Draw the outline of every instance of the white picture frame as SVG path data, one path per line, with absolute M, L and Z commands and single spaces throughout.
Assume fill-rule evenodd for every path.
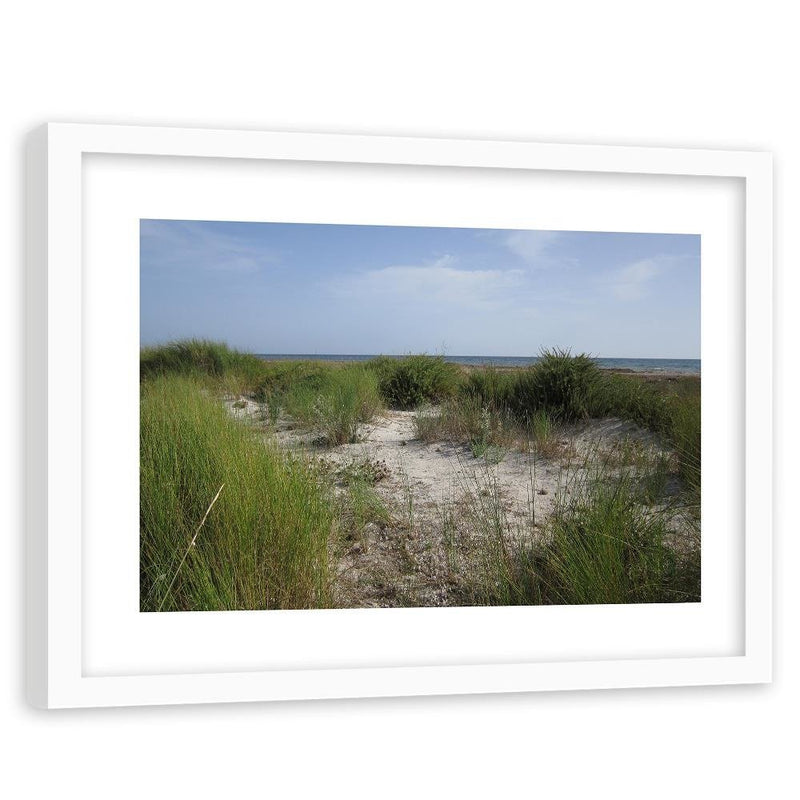
M 746 152 L 71 124 L 48 124 L 31 134 L 28 151 L 27 464 L 27 678 L 30 703 L 47 708 L 565 690 L 770 682 L 771 677 L 772 341 L 772 166 L 770 154 Z M 369 208 L 343 191 L 340 204 L 322 197 L 286 197 L 287 221 L 343 221 L 349 212 L 363 223 L 464 224 L 516 227 L 559 224 L 558 218 L 513 205 L 511 183 L 532 175 L 563 182 L 564 205 L 584 229 L 606 230 L 617 218 L 633 229 L 648 224 L 632 187 L 641 186 L 641 198 L 651 198 L 650 214 L 676 215 L 668 230 L 704 233 L 714 224 L 730 249 L 711 250 L 703 278 L 703 570 L 703 602 L 668 619 L 657 607 L 579 607 L 555 612 L 536 629 L 550 649 L 536 657 L 518 656 L 487 636 L 465 652 L 424 656 L 444 622 L 455 631 L 502 629 L 521 638 L 540 622 L 529 609 L 414 609 L 318 612 L 206 612 L 201 633 L 192 633 L 194 613 L 154 615 L 174 620 L 136 640 L 138 605 L 112 599 L 114 580 L 104 579 L 95 530 L 139 525 L 135 514 L 137 429 L 124 425 L 117 461 L 97 467 L 96 442 L 117 436 L 98 397 L 97 357 L 120 354 L 103 378 L 102 391 L 128 398 L 135 414 L 139 382 L 128 343 L 116 351 L 113 330 L 97 326 L 117 325 L 126 342 L 137 342 L 138 239 L 127 236 L 140 207 L 151 215 L 194 219 L 213 206 L 195 205 L 197 186 L 178 192 L 171 212 L 165 204 L 170 177 L 181 187 L 211 165 L 203 177 L 205 188 L 257 185 L 254 194 L 213 192 L 217 218 L 275 220 L 252 198 L 269 196 L 269 181 L 248 175 L 266 165 L 300 169 L 310 181 L 316 172 L 369 168 L 368 181 L 379 201 L 386 192 L 381 173 L 424 175 L 431 186 L 457 173 L 460 189 L 500 176 L 492 206 L 467 203 L 458 214 L 369 203 Z M 288 644 L 340 623 L 352 636 L 315 660 L 314 642 L 294 652 L 292 663 L 235 657 L 235 641 L 269 625 L 279 625 Z M 672 644 L 670 652 L 625 645 L 625 631 L 678 627 L 691 614 L 699 616 L 694 638 Z M 565 646 L 562 658 L 554 630 L 589 631 L 615 615 L 608 629 L 621 635 L 608 654 Z M 731 457 L 707 447 L 705 430 L 709 397 L 738 439 Z M 408 646 L 367 656 L 354 642 L 377 635 L 389 624 Z M 210 662 L 201 644 L 213 634 L 232 643 L 233 661 Z M 705 649 L 702 636 L 725 617 L 736 634 L 724 647 Z M 96 500 L 110 473 L 127 492 L 114 512 Z M 120 247 L 119 271 L 100 273 L 92 264 L 101 248 Z M 184 656 L 158 667 L 159 641 L 166 649 L 176 636 L 187 638 Z M 118 545 L 120 569 L 139 570 L 129 546 Z M 706 181 L 716 189 L 693 212 L 689 200 Z M 124 649 L 129 634 L 145 652 L 142 663 Z M 727 197 L 724 211 L 712 219 L 716 197 Z M 742 511 L 741 518 L 727 515 L 725 497 Z M 96 220 L 109 220 L 109 230 L 97 238 Z M 110 163 L 123 160 L 101 175 L 90 165 Z M 734 517 L 742 524 L 741 542 L 733 542 Z M 223 173 L 228 166 L 237 170 L 229 185 Z M 706 567 L 716 583 L 706 592 Z M 611 191 L 617 202 L 597 203 Z M 714 579 L 716 561 L 726 563 Z

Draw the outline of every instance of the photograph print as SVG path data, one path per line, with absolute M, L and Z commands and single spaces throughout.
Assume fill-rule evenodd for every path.
M 140 612 L 294 609 L 681 603 L 700 602 L 701 485 L 700 236 L 687 234 L 562 231 L 141 219 L 140 229 Z

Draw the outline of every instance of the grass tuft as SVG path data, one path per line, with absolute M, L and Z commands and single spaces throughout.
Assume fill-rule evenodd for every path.
M 526 584 L 533 587 L 539 602 L 567 604 L 599 604 L 681 602 L 699 599 L 699 590 L 688 592 L 681 574 L 681 565 L 675 551 L 668 544 L 667 516 L 641 504 L 638 483 L 625 474 L 613 480 L 596 480 L 582 490 L 561 497 L 559 505 L 549 524 L 549 541 L 527 566 L 528 571 L 532 571 Z
M 358 364 L 332 369 L 324 374 L 319 382 L 303 381 L 287 391 L 283 401 L 287 412 L 305 426 L 319 432 L 327 446 L 334 446 L 358 441 L 359 426 L 371 420 L 382 409 L 382 402 L 375 373 L 362 365 Z
M 231 418 L 196 378 L 180 375 L 162 375 L 143 382 L 141 394 L 140 571 L 140 603 L 142 611 L 210 610 L 325 607 L 330 604 L 327 545 L 334 510 L 326 493 L 303 462 L 288 457 L 269 444 L 256 439 L 251 430 Z M 209 514 L 209 504 L 223 483 L 225 487 Z M 205 513 L 202 535 L 190 546 Z M 185 553 L 185 564 L 178 568 Z
M 243 391 L 252 388 L 259 380 L 265 368 L 265 362 L 254 355 L 234 350 L 223 343 L 200 339 L 189 339 L 169 343 L 164 345 L 143 348 L 140 352 L 140 377 L 145 378 L 168 374 L 189 375 L 199 377 L 206 376 L 219 379 L 233 378 L 240 384 L 239 389 Z

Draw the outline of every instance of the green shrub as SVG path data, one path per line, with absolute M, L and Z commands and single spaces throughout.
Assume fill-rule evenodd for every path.
M 389 407 L 403 409 L 411 409 L 427 402 L 439 402 L 454 395 L 457 390 L 461 374 L 457 365 L 446 362 L 443 357 L 422 354 L 407 356 L 399 359 L 380 357 L 372 360 L 367 364 L 378 376 L 380 392 Z
M 567 351 L 555 349 L 542 351 L 539 362 L 519 374 L 511 389 L 511 407 L 519 420 L 527 420 L 538 410 L 544 410 L 556 422 L 570 422 L 589 417 L 591 408 L 590 403 L 594 389 L 602 374 L 592 359 L 584 354 L 573 356 Z
M 334 519 L 330 498 L 304 463 L 281 453 L 276 446 L 257 438 L 248 427 L 232 419 L 196 378 L 164 374 L 142 383 L 140 415 L 140 608 L 144 611 L 215 610 L 324 607 L 331 604 L 328 565 L 328 539 Z M 215 495 L 225 485 L 198 533 L 198 528 Z M 196 545 L 189 546 L 196 532 Z

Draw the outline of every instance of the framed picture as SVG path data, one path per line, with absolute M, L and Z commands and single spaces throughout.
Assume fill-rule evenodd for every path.
M 768 682 L 771 674 L 771 157 L 765 153 L 334 135 L 56 124 L 35 131 L 29 140 L 28 365 L 28 684 L 31 703 L 50 708 Z

